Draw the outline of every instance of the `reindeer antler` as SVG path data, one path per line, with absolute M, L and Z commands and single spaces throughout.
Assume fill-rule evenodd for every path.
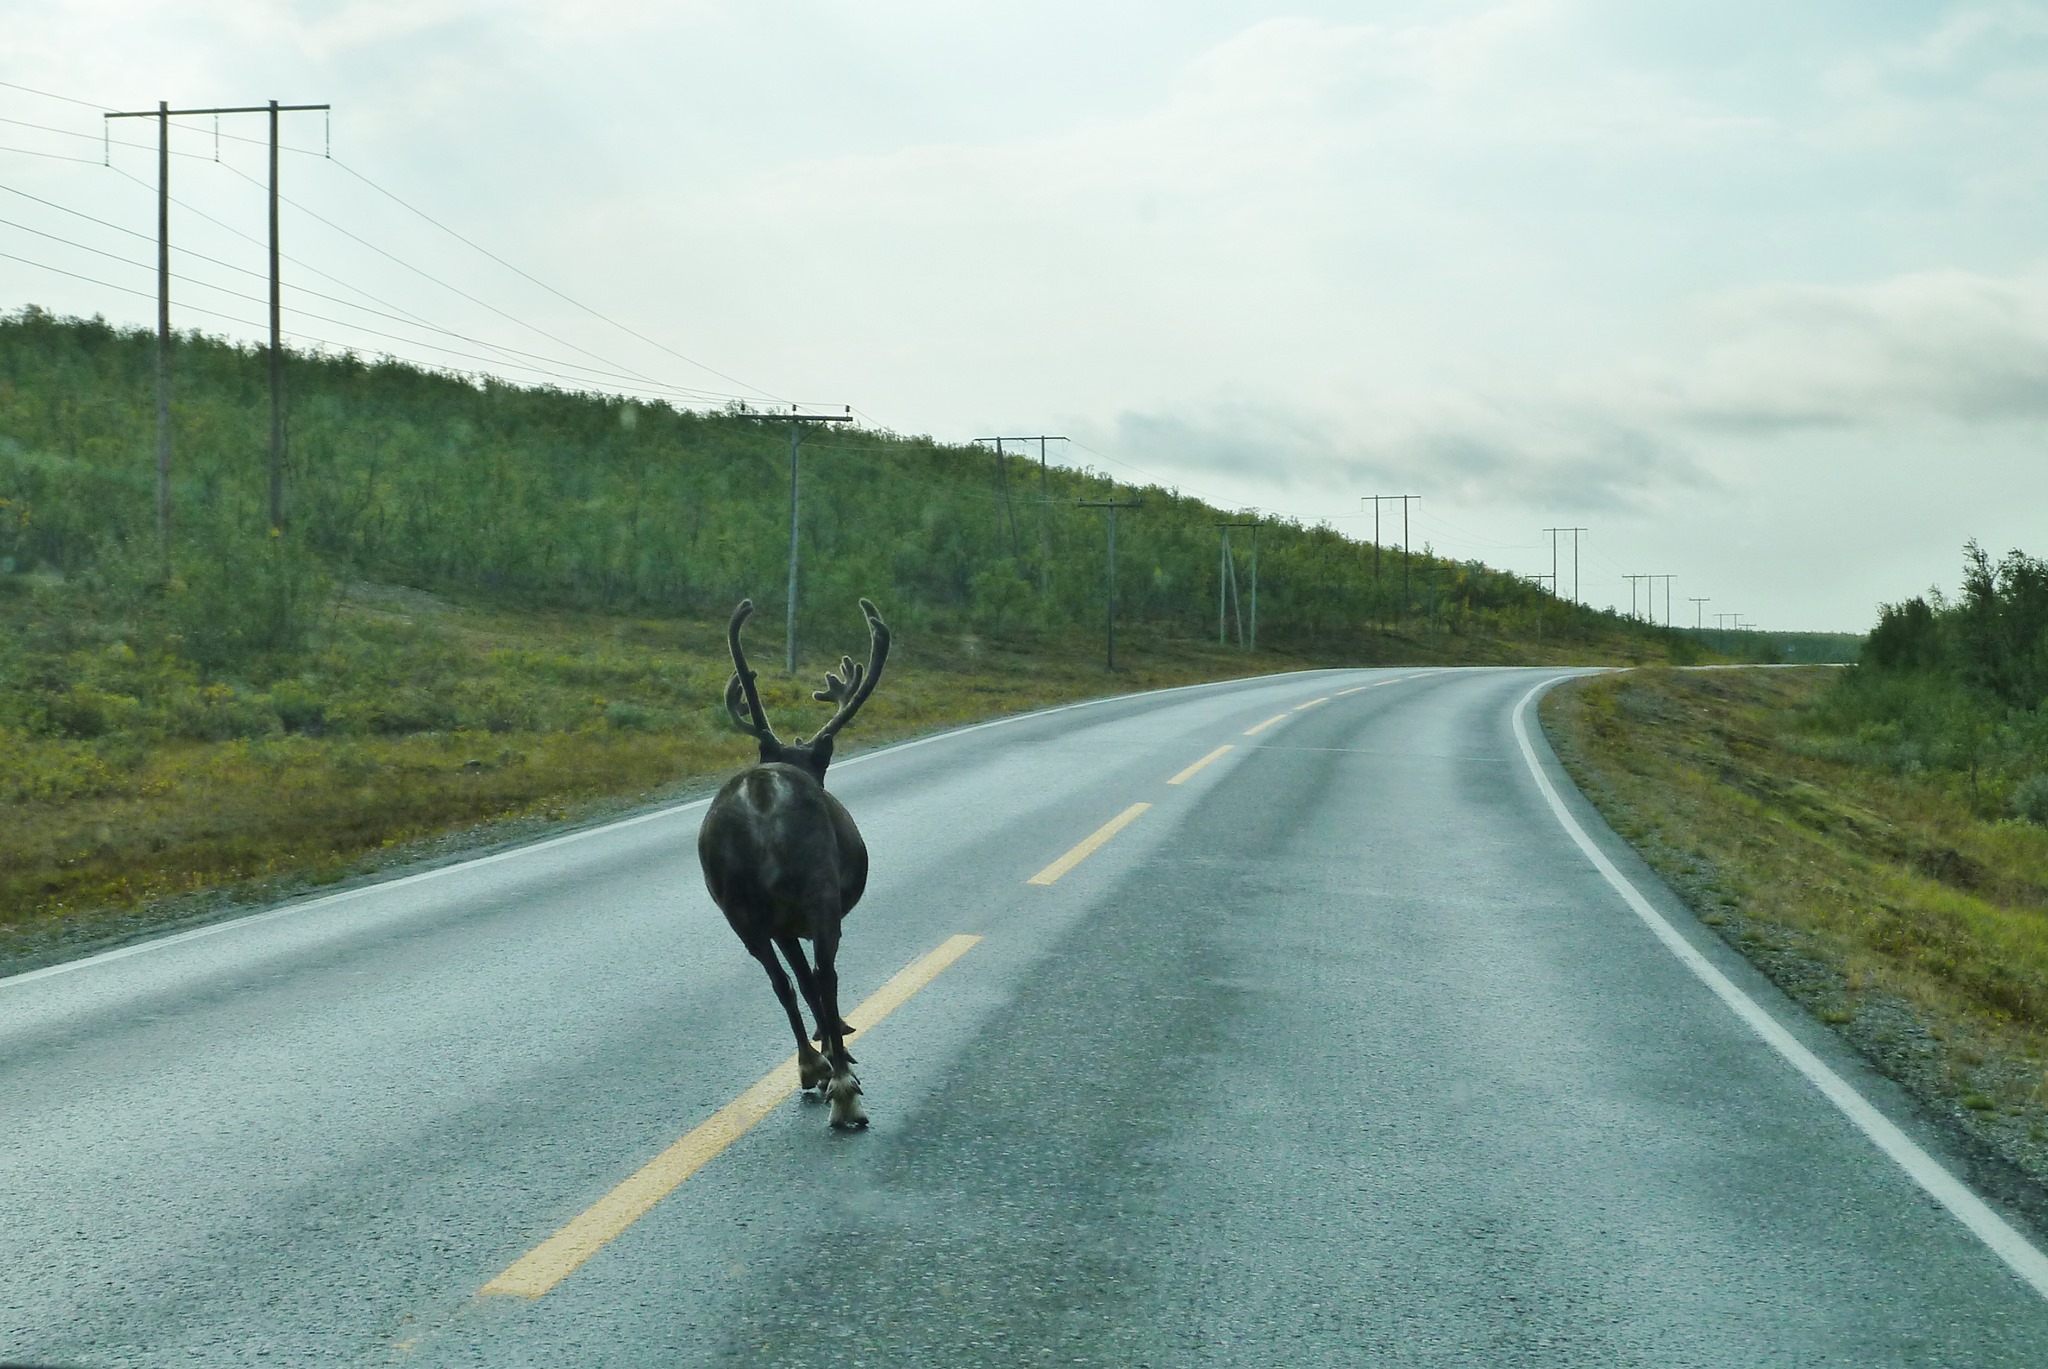
M 814 698 L 837 703 L 839 709 L 811 740 L 813 744 L 830 738 L 856 714 L 872 692 L 879 679 L 890 648 L 891 634 L 873 603 L 862 597 L 858 602 L 867 620 L 871 635 L 870 659 L 865 668 L 847 656 L 842 656 L 839 673 L 827 672 L 825 689 L 814 692 Z
M 729 622 L 728 633 L 729 650 L 735 665 L 735 672 L 728 681 L 725 691 L 725 705 L 735 726 L 760 741 L 779 743 L 768 722 L 755 685 L 756 675 L 747 665 L 740 642 L 741 628 L 753 611 L 752 599 L 743 599 L 736 608 Z M 747 716 L 741 713 L 742 701 L 747 709 Z
M 848 656 L 842 656 L 839 671 L 826 673 L 826 687 L 813 693 L 814 699 L 844 704 L 859 689 L 864 673 L 864 667 Z

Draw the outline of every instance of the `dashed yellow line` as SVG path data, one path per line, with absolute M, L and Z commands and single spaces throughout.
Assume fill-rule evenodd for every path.
M 1373 688 L 1381 687 L 1422 677 L 1422 675 L 1397 677 L 1374 681 L 1337 692 L 1334 697 L 1340 697 L 1345 696 Z M 1438 672 L 1423 672 L 1425 674 Z
M 1149 803 L 1141 802 L 1132 805 L 1027 881 L 1032 885 L 1050 886 L 1103 845 L 1150 807 Z
M 1284 713 L 1268 719 L 1246 730 L 1243 735 L 1253 736 L 1286 719 L 1289 715 Z
M 545 1294 L 787 1099 L 798 1087 L 796 1059 L 793 1055 L 574 1219 L 483 1286 L 481 1294 L 537 1298 Z M 865 1031 L 897 1009 L 982 939 L 974 935 L 956 935 L 896 974 L 847 1017 L 856 1031 Z
M 1329 701 L 1330 696 L 1325 696 L 1305 702 L 1296 706 L 1290 711 L 1299 712 Z
M 1217 748 L 1181 771 L 1167 781 L 1167 785 L 1179 785 L 1234 748 L 1230 743 Z

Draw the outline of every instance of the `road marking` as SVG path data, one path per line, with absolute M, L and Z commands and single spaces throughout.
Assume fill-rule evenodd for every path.
M 1167 781 L 1167 785 L 1179 785 L 1234 748 L 1232 744 L 1225 744 L 1217 748 L 1181 771 Z
M 681 1184 L 784 1102 L 799 1086 L 794 1054 L 542 1243 L 484 1285 L 480 1294 L 538 1298 L 553 1288 Z M 865 1031 L 892 1013 L 980 941 L 980 936 L 958 934 L 896 974 L 847 1017 L 856 1032 Z
M 655 821 L 681 817 L 710 803 L 709 796 L 674 804 L 523 845 L 351 889 L 293 902 L 8 976 L 0 976 L 0 990 L 66 974 L 201 939 L 296 915 L 517 859 Z M 993 719 L 844 756 L 833 762 L 840 770 L 884 758 L 894 753 L 947 742 L 977 732 L 1038 720 L 1062 713 L 1177 694 L 1227 690 L 1247 684 L 1247 680 L 1231 679 L 1090 699 Z
M 1930 1196 L 1943 1206 L 2038 1294 L 2048 1299 L 2048 1258 L 1955 1177 L 1713 965 L 1664 918 L 1594 842 L 1570 812 L 1538 762 L 1524 721 L 1532 701 L 1564 676 L 1532 686 L 1513 712 L 1513 729 L 1525 760 L 1553 814 L 1592 864 L 1667 949 Z
M 1028 880 L 1030 884 L 1048 886 L 1055 882 L 1108 841 L 1150 807 L 1150 803 L 1140 802 L 1132 805 L 1063 855 Z
M 1249 736 L 1256 735 L 1266 729 L 1286 719 L 1289 715 L 1285 713 L 1275 716 L 1248 729 L 1243 735 Z
M 1323 697 L 1311 700 L 1296 706 L 1290 711 L 1297 712 L 1316 706 L 1322 703 L 1328 702 L 1331 696 L 1325 696 Z
M 1419 674 L 1415 675 L 1378 680 L 1337 692 L 1333 697 L 1340 697 L 1417 678 L 1423 677 Z

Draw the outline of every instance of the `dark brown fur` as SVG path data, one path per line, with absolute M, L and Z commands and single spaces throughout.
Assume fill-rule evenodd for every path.
M 853 1030 L 839 1014 L 835 963 L 841 923 L 865 892 L 868 852 L 850 813 L 822 786 L 838 730 L 856 714 L 879 679 L 891 638 L 872 603 L 860 600 L 871 630 L 871 659 L 865 668 L 846 657 L 815 697 L 841 706 L 812 739 L 784 742 L 769 727 L 740 644 L 740 629 L 752 610 L 751 600 L 738 605 L 727 630 L 736 670 L 726 689 L 727 708 L 736 725 L 757 738 L 760 761 L 727 782 L 713 799 L 699 832 L 698 849 L 707 888 L 741 942 L 765 969 L 797 1039 L 800 1080 L 806 1088 L 822 1087 L 832 1102 L 834 1126 L 866 1126 L 844 1037 Z M 795 988 L 811 1008 L 823 1054 L 806 1038 Z M 797 982 L 794 990 L 777 957 L 778 950 Z

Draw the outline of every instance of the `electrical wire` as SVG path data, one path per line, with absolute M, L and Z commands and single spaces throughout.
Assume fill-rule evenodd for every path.
M 160 150 L 153 145 L 108 137 L 98 137 L 52 126 L 0 116 L 0 123 L 35 129 L 91 142 L 98 142 L 105 146 L 118 146 L 153 153 Z M 190 152 L 172 148 L 168 155 L 197 160 L 218 160 L 203 153 Z M 89 164 L 106 165 L 102 162 Z
M 785 403 L 789 400 L 702 363 L 595 310 L 500 257 L 402 199 L 338 159 L 329 158 L 332 164 L 407 210 L 524 279 L 605 323 L 680 360 L 763 397 Z
M 0 257 L 121 292 L 152 300 L 156 298 L 154 292 L 143 291 L 123 286 L 45 263 L 6 252 L 0 252 Z M 242 318 L 194 305 L 183 305 L 184 309 L 241 324 L 246 327 L 257 328 L 263 326 Z
M 606 315 L 559 290 L 486 248 L 395 194 L 347 164 L 332 158 L 330 154 L 316 154 L 307 149 L 280 148 L 308 155 L 318 155 L 393 202 L 506 269 L 597 319 L 688 364 L 759 396 L 783 402 L 790 402 L 785 398 L 721 371 L 676 350 Z M 603 362 L 606 366 L 615 368 L 617 373 L 635 376 L 650 388 L 668 390 L 680 395 L 699 395 L 709 399 L 725 400 L 740 397 L 729 394 L 680 386 L 666 386 L 650 377 L 644 376 L 616 362 L 553 335 L 462 292 L 388 253 L 383 253 L 399 264 L 417 272 L 427 279 L 457 293 L 521 326 L 537 332 L 555 342 Z M 63 96 L 10 82 L 0 82 L 0 85 L 37 95 L 104 111 L 101 106 L 69 96 Z M 294 207 L 314 217 L 375 251 L 382 253 L 383 249 L 378 248 L 305 207 L 294 202 Z M 250 139 L 215 129 L 216 138 L 224 137 L 234 141 L 267 146 L 267 140 Z M 8 149 L 3 150 L 19 151 L 31 155 L 38 155 L 93 165 L 85 159 L 61 157 L 57 154 L 39 153 L 26 149 Z M 29 125 L 61 133 L 66 131 L 42 125 Z M 145 145 L 124 143 L 123 146 L 134 146 L 150 151 Z M 237 174 L 251 180 L 236 168 L 229 166 Z M 210 222 L 220 222 L 202 213 Z M 91 137 L 83 134 L 69 134 L 76 137 Z M 432 326 L 421 320 L 421 326 Z M 496 348 L 497 344 L 481 344 Z
M 511 355 L 523 356 L 576 370 L 595 371 L 578 363 L 543 357 L 538 354 L 526 353 L 498 344 L 472 339 L 436 324 L 411 311 L 402 308 L 334 275 L 286 254 L 284 259 L 305 270 L 395 312 L 388 316 L 400 321 L 409 321 L 418 326 Z M 0 186 L 44 205 L 149 242 L 156 241 L 153 237 L 95 217 L 7 186 Z M 230 233 L 260 247 L 265 245 L 259 240 L 199 210 L 174 196 L 172 202 Z M 187 248 L 173 247 L 180 255 L 199 259 L 259 278 L 267 279 L 267 273 L 254 271 Z M 365 309 L 363 306 L 304 287 L 296 287 L 294 292 L 301 292 L 352 308 Z M 122 175 L 148 189 L 147 183 L 121 170 Z M 521 367 L 525 369 L 545 374 L 540 368 Z M 678 389 L 676 395 L 688 395 L 689 392 Z M 377 311 L 364 309 L 373 314 Z
M 99 166 L 103 164 L 96 161 L 30 149 L 0 145 L 0 152 L 8 152 L 24 155 L 36 156 L 54 160 L 59 160 L 92 166 Z
M 65 213 L 149 242 L 154 242 L 155 238 L 151 235 L 137 231 L 65 206 L 11 186 L 0 184 L 0 189 Z
M 79 105 L 99 111 L 105 111 L 106 106 L 25 86 L 12 82 L 0 80 L 0 86 L 67 103 Z
M 10 260 L 122 293 L 152 300 L 156 298 L 155 293 L 135 289 L 12 253 L 0 251 L 0 259 Z M 253 330 L 261 330 L 265 325 L 241 316 L 234 315 L 192 304 L 180 304 L 181 311 L 200 314 L 238 324 Z M 289 334 L 295 341 L 313 343 L 346 351 L 355 350 L 347 344 L 295 330 Z M 472 373 L 457 371 L 428 362 L 415 361 L 405 358 L 394 358 L 408 361 L 424 370 L 456 375 L 466 380 L 472 378 Z M 462 356 L 466 354 L 409 339 L 397 338 L 411 345 Z M 346 327 L 357 327 L 344 321 L 330 319 L 294 310 L 299 316 L 340 323 Z M 260 298 L 223 290 L 232 296 L 260 304 L 268 303 Z M 500 365 L 494 358 L 471 357 L 495 365 Z M 520 367 L 516 369 L 538 370 L 536 368 Z M 219 291 L 223 287 L 208 286 Z M 142 264 L 129 262 L 132 266 Z
M 523 355 L 548 362 L 554 367 L 586 371 L 596 373 L 598 369 L 573 362 L 552 358 L 543 357 L 538 354 L 526 353 L 491 342 L 471 339 L 453 330 L 447 329 L 424 318 L 410 310 L 406 310 L 330 273 L 288 254 L 283 254 L 283 259 L 325 280 L 331 281 L 342 288 L 349 290 L 404 317 L 401 321 L 408 320 L 421 327 L 498 351 L 512 355 Z M 706 399 L 721 400 L 732 398 L 732 396 L 696 391 L 683 387 L 666 385 L 648 378 L 639 377 L 644 383 L 632 387 L 643 393 L 659 393 L 667 397 L 702 402 Z M 459 356 L 469 360 L 483 361 L 487 364 L 503 364 L 509 367 L 566 381 L 574 385 L 584 385 L 590 382 L 571 376 L 565 376 L 545 368 L 523 365 L 511 362 L 498 363 L 493 358 L 479 357 L 454 349 L 434 347 L 430 344 L 415 344 L 429 346 L 434 350 L 445 351 L 452 355 Z M 267 247 L 263 241 L 212 216 L 173 195 L 171 202 L 229 233 L 258 247 Z M 116 172 L 154 194 L 155 190 L 148 183 L 118 167 L 114 167 Z M 348 307 L 360 309 L 364 307 L 315 291 L 308 290 L 304 293 L 317 295 Z M 397 341 L 408 342 L 413 340 L 394 335 L 376 332 L 366 328 L 362 330 Z M 229 265 L 231 269 L 246 271 L 246 268 L 234 267 L 226 263 L 219 263 L 218 259 L 207 257 L 198 253 L 186 253 L 190 255 L 214 261 L 218 264 Z M 422 272 L 399 259 L 393 258 L 431 281 L 436 281 L 430 274 Z M 340 320 L 326 319 L 323 316 L 322 321 L 334 322 L 346 327 L 356 326 Z M 476 302 L 484 307 L 500 314 L 505 313 L 479 300 Z M 521 323 L 515 316 L 503 315 L 515 323 Z M 455 293 L 464 294 L 465 298 L 475 299 L 458 289 Z M 155 241 L 145 235 L 135 234 L 151 241 Z M 538 329 L 533 330 L 542 332 L 544 336 L 553 337 Z M 263 275 L 264 273 L 249 272 L 249 274 Z M 187 249 L 173 249 L 185 253 Z M 105 221 L 96 219 L 93 221 L 104 223 Z M 294 207 L 304 209 L 295 203 Z M 329 344 L 341 346 L 346 344 Z M 52 203 L 47 201 L 40 201 L 44 203 Z M 123 229 L 124 232 L 133 232 Z M 445 287 L 451 289 L 455 287 Z
M 89 108 L 104 115 L 115 112 L 105 105 L 41 90 L 1 80 L 0 87 L 18 90 L 41 97 Z M 268 140 L 233 134 L 216 129 L 215 137 L 261 146 L 268 146 Z M 325 153 L 318 150 L 298 148 L 280 144 L 280 150 L 316 157 L 326 157 Z M 144 144 L 126 143 L 114 140 L 119 145 L 155 150 Z M 30 124 L 26 126 L 42 128 L 54 132 L 67 132 L 50 126 Z M 75 136 L 101 140 L 86 134 L 70 134 Z M 170 118 L 182 117 L 172 111 Z M 6 122 L 24 122 L 15 120 L 0 120 Z M 204 155 L 175 153 L 172 155 Z
M 671 390 L 678 394 L 693 394 L 720 400 L 738 397 L 709 391 L 694 391 L 689 387 L 671 386 L 540 328 L 486 302 L 440 279 L 292 199 L 280 195 L 282 200 L 333 230 L 429 281 L 553 342 L 590 357 L 613 369 L 611 373 L 630 377 L 646 388 Z M 268 187 L 229 164 L 226 169 L 261 189 Z M 595 368 L 577 366 L 577 369 L 591 370 Z
M 1238 506 L 1213 494 L 1188 485 L 1175 483 L 1153 472 L 1089 446 L 1075 439 L 1067 439 L 1076 447 L 1110 463 L 1144 476 L 1158 487 L 1190 495 L 1220 510 L 1241 512 L 1249 511 L 1242 506 Z

